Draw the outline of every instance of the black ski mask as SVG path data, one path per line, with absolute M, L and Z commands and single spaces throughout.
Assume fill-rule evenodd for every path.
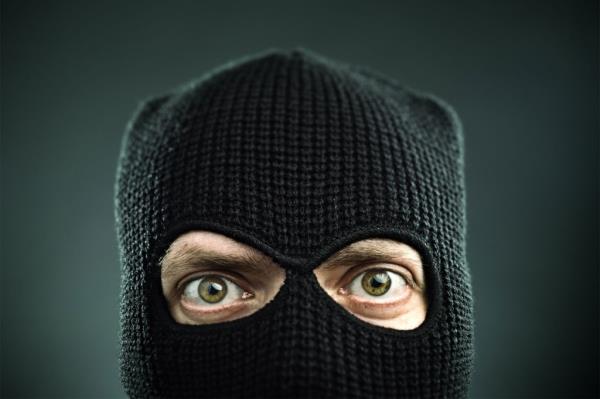
M 289 51 L 271 50 L 232 62 L 175 91 L 144 101 L 127 127 L 118 166 L 116 186 L 116 223 L 122 267 L 121 308 L 121 377 L 127 393 L 132 397 L 241 397 L 466 398 L 474 355 L 471 283 L 465 255 L 466 232 L 463 135 L 459 118 L 450 106 L 438 98 L 408 88 L 368 68 L 338 62 L 301 48 Z M 285 283 L 272 301 L 252 315 L 237 320 L 207 325 L 185 325 L 174 322 L 161 289 L 160 259 L 178 235 L 191 230 L 208 230 L 223 234 L 265 253 L 287 271 Z M 421 254 L 427 283 L 428 310 L 425 322 L 415 329 L 403 331 L 372 325 L 355 317 L 329 297 L 316 280 L 313 270 L 332 254 L 355 241 L 369 238 L 392 238 L 410 245 Z

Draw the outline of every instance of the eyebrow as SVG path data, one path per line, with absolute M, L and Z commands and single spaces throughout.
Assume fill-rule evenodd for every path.
M 205 269 L 230 270 L 230 271 L 241 270 L 254 274 L 265 274 L 266 270 L 261 265 L 271 260 L 264 255 L 247 252 L 241 255 L 223 254 L 218 252 L 196 247 L 192 247 L 181 253 L 177 253 L 170 258 L 166 254 L 160 261 L 164 276 L 169 277 L 178 276 L 183 272 Z
M 387 250 L 375 245 L 366 245 L 361 247 L 350 246 L 339 251 L 326 260 L 325 268 L 335 267 L 339 264 L 359 263 L 376 259 L 382 259 L 399 258 L 411 261 L 414 263 L 421 263 L 409 256 L 401 250 Z
M 245 252 L 241 255 L 225 254 L 193 246 L 181 253 L 175 253 L 171 258 L 167 257 L 168 252 L 161 258 L 160 263 L 165 277 L 176 277 L 186 272 L 202 269 L 228 270 L 232 271 L 241 270 L 257 275 L 265 275 L 267 270 L 260 266 L 267 262 L 272 262 L 270 258 L 264 255 L 251 252 Z M 413 272 L 422 272 L 422 263 L 400 250 L 386 250 L 374 245 L 365 245 L 361 247 L 347 247 L 339 251 L 326 260 L 322 267 L 327 271 L 338 267 L 348 267 L 372 263 L 381 263 L 401 261 L 405 262 L 407 266 L 414 268 Z

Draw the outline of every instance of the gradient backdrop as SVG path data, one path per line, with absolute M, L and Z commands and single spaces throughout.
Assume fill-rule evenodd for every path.
M 1 391 L 3 397 L 59 398 L 124 397 L 118 378 L 118 299 L 120 274 L 113 217 L 113 186 L 117 156 L 124 127 L 140 99 L 168 90 L 234 58 L 271 47 L 303 46 L 336 59 L 371 66 L 413 87 L 432 92 L 451 102 L 461 117 L 465 128 L 468 196 L 468 260 L 472 269 L 476 306 L 476 362 L 472 398 L 532 398 L 597 397 L 598 384 L 598 1 L 405 2 L 347 1 L 263 2 L 191 1 L 183 2 L 1 1 L 1 161 L 2 182 Z

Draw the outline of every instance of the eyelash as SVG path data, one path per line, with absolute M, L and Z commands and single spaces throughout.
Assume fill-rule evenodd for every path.
M 191 282 L 206 276 L 215 275 L 222 277 L 229 280 L 233 283 L 237 285 L 244 291 L 254 295 L 254 291 L 248 288 L 249 284 L 244 277 L 234 272 L 226 272 L 219 270 L 206 270 L 198 274 L 194 273 L 185 277 L 176 284 L 176 291 L 178 296 L 181 297 L 185 291 L 185 287 Z M 235 274 L 235 277 L 231 276 Z
M 410 272 L 405 271 L 405 268 L 399 265 L 399 269 L 387 267 L 377 267 L 378 265 L 387 264 L 392 264 L 390 263 L 376 263 L 374 264 L 369 264 L 357 265 L 352 267 L 344 274 L 340 280 L 341 282 L 345 282 L 340 286 L 345 287 L 353 281 L 357 277 L 361 274 L 367 271 L 372 270 L 380 270 L 387 271 L 399 274 L 413 290 L 418 289 L 418 286 L 412 276 Z M 351 275 L 351 277 L 347 276 Z

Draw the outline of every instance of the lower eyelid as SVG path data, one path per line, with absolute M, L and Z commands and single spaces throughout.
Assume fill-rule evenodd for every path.
M 375 308 L 377 307 L 382 308 L 387 308 L 396 307 L 401 305 L 408 301 L 412 296 L 412 290 L 408 289 L 406 294 L 403 294 L 401 297 L 386 301 L 376 301 L 368 300 L 358 296 L 351 294 L 348 295 L 349 300 L 363 306 L 367 306 Z
M 188 305 L 185 300 L 181 299 L 180 302 L 185 311 L 191 312 L 195 314 L 205 315 L 214 314 L 220 313 L 236 309 L 240 309 L 247 307 L 247 303 L 240 302 L 239 300 L 225 305 L 217 306 L 200 306 Z
M 389 320 L 397 318 L 407 314 L 411 311 L 412 306 L 408 306 L 410 301 L 410 297 L 400 301 L 376 303 L 368 301 L 362 300 L 362 302 L 350 299 L 344 307 L 353 314 L 358 317 L 366 317 L 374 319 Z

